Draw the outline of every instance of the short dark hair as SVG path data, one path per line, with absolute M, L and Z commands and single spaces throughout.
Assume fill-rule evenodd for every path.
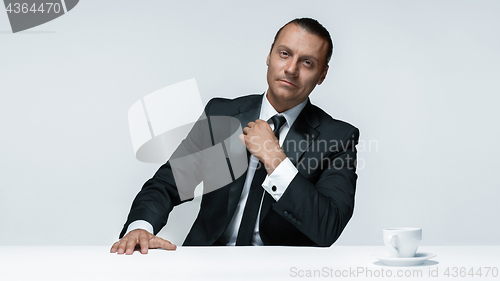
M 296 24 L 300 28 L 314 35 L 316 35 L 328 42 L 328 47 L 326 57 L 326 64 L 328 64 L 332 56 L 333 52 L 333 43 L 330 35 L 327 29 L 316 20 L 311 18 L 296 18 L 286 24 L 280 28 L 276 34 L 273 42 L 271 46 L 271 52 L 277 39 L 279 35 L 284 27 L 290 24 Z

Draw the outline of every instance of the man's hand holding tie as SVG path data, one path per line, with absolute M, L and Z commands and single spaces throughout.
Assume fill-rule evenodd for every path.
M 248 126 L 243 129 L 243 135 L 240 135 L 240 138 L 251 154 L 260 160 L 264 165 L 269 176 L 281 162 L 287 157 L 281 148 L 278 139 L 268 123 L 268 122 L 258 119 L 254 122 L 248 123 Z

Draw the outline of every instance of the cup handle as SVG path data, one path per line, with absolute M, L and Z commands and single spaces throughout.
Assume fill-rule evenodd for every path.
M 393 234 L 388 237 L 390 242 L 390 247 L 393 248 L 399 255 L 399 251 L 398 249 L 395 245 L 396 243 L 397 235 Z

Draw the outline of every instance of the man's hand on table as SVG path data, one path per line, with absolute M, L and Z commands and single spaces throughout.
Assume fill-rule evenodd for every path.
M 163 248 L 167 250 L 175 250 L 176 246 L 169 241 L 156 236 L 143 229 L 135 229 L 127 234 L 118 241 L 112 245 L 110 252 L 113 253 L 117 252 L 118 254 L 122 254 L 126 253 L 128 255 L 132 254 L 136 246 L 140 246 L 141 252 L 143 254 L 147 254 L 149 249 Z

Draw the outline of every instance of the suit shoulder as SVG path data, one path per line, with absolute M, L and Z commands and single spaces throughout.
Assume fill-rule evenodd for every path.
M 260 102 L 262 98 L 262 95 L 256 94 L 250 94 L 252 95 L 247 95 L 234 98 L 233 99 L 216 97 L 211 99 L 207 104 L 205 111 L 208 115 L 216 113 L 217 114 L 226 115 L 230 115 L 237 114 L 241 106 L 245 105 L 245 106 Z
M 312 105 L 318 117 L 321 122 L 318 128 L 321 130 L 331 131 L 335 131 L 340 133 L 346 135 L 351 132 L 355 134 L 359 135 L 359 129 L 353 125 L 345 121 L 334 118 L 320 108 L 314 105 Z

